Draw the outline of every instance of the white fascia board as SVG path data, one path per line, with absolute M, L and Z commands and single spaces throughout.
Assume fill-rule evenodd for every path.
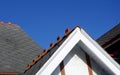
M 60 46 L 50 58 L 43 66 L 36 74 L 37 75 L 51 75 L 52 73 L 60 63 L 67 55 L 77 43 L 84 43 L 84 44 L 87 48 L 86 47 L 87 51 L 86 52 L 91 55 L 93 56 L 97 56 L 96 57 L 94 57 L 106 66 L 106 69 L 110 69 L 111 72 L 115 74 L 120 74 L 120 70 L 119 69 L 116 65 L 117 65 L 113 59 L 97 44 L 94 40 L 92 40 L 86 32 L 78 27 L 76 27 L 76 28 L 62 44 L 61 46 L 60 44 Z M 80 45 L 81 47 L 83 46 L 81 45 Z M 84 48 L 83 50 L 85 50 Z

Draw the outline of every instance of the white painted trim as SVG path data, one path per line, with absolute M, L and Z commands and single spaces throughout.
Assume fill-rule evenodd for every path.
M 104 67 L 105 65 L 106 69 L 109 69 L 112 73 L 116 74 L 120 74 L 120 68 L 119 68 L 117 63 L 115 63 L 115 62 L 102 48 L 93 40 L 92 40 L 86 32 L 78 27 L 76 27 L 76 28 L 63 43 L 50 58 L 43 66 L 36 74 L 37 75 L 48 75 L 52 74 L 52 73 L 60 63 L 67 55 L 78 42 L 82 48 L 83 47 L 86 48 L 82 50 L 86 50 L 86 51 L 90 56 L 93 55 L 91 56 L 95 56 L 97 57 L 93 57 L 99 61 L 97 62 L 101 62 Z
M 97 61 L 100 65 L 101 63 L 102 68 L 103 66 L 104 68 L 105 69 L 109 72 L 115 74 L 115 75 L 120 74 L 120 66 L 106 53 L 104 49 L 103 51 L 103 48 L 102 48 L 93 40 L 84 32 L 84 34 L 82 34 L 81 38 L 81 42 L 79 42 L 81 47 L 83 48 L 85 52 L 87 52 L 91 57 L 92 55 L 93 60 L 94 58 L 96 62 Z

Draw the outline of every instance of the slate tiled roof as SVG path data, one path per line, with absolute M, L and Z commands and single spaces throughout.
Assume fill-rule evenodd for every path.
M 57 40 L 55 44 L 51 43 L 50 46 L 50 48 L 48 50 L 44 49 L 43 53 L 39 54 L 35 59 L 34 58 L 32 62 L 34 62 L 29 64 L 28 64 L 25 71 L 23 75 L 27 75 L 32 74 L 30 75 L 35 75 L 40 68 L 46 63 L 44 62 L 48 62 L 47 61 L 59 47 L 66 39 L 73 30 L 74 32 L 75 27 L 71 32 L 70 29 L 67 28 L 65 31 L 65 35 L 61 38 L 59 35 L 57 38 Z
M 120 24 L 117 25 L 113 28 L 107 32 L 99 38 L 96 40 L 102 47 L 105 47 L 113 43 L 120 38 Z
M 37 45 L 23 30 L 18 26 L 14 24 L 11 24 L 10 22 L 6 24 L 2 22 L 0 22 L 0 72 L 14 72 L 23 73 L 26 67 L 27 62 L 28 63 L 31 63 L 31 60 L 36 57 L 40 52 L 41 54 L 43 50 L 42 49 L 42 48 Z

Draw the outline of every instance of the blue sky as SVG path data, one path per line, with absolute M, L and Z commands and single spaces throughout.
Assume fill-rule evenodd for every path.
M 43 48 L 47 48 L 49 47 L 49 43 L 54 42 L 52 43 L 56 42 L 57 35 L 62 37 L 64 34 L 64 30 L 67 28 L 73 29 L 76 25 L 80 25 L 93 39 L 96 39 L 113 27 L 120 22 L 120 0 L 1 0 L 0 3 L 0 21 L 9 22 L 9 21 L 13 23 L 14 24 L 18 24 L 27 34 Z

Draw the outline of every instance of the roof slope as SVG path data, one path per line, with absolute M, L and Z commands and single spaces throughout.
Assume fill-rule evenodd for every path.
M 113 28 L 107 32 L 99 38 L 96 40 L 102 47 L 106 47 L 107 45 L 111 44 L 116 40 L 119 38 L 120 38 L 120 24 L 117 25 Z
M 42 52 L 42 49 L 27 35 L 20 27 L 10 23 L 6 24 L 5 24 L 2 22 L 0 22 L 0 72 L 14 72 L 23 73 L 25 69 L 27 63 L 30 63 L 32 59 L 36 57 L 38 54 Z
M 78 27 L 77 27 L 70 32 L 70 30 L 68 29 L 65 31 L 66 33 L 64 37 L 63 37 L 61 41 L 59 36 L 57 39 L 57 43 L 55 45 L 51 44 L 50 43 L 50 48 L 49 50 L 44 52 L 40 57 L 38 56 L 35 60 L 34 58 L 33 64 L 29 65 L 27 69 L 24 74 L 25 75 L 29 75 L 29 74 L 33 75 L 37 74 L 35 75 L 43 75 L 47 74 L 47 75 L 51 74 L 60 63 L 67 55 L 72 49 L 74 46 L 78 46 L 80 47 L 92 58 L 103 67 L 106 71 L 112 73 L 110 74 L 115 74 L 120 73 L 120 67 L 106 52 L 91 38 L 89 36 L 84 30 Z M 114 70 L 113 68 L 114 66 Z
M 43 68 L 43 66 L 54 53 L 66 39 L 67 38 L 70 31 L 67 29 L 66 32 L 69 32 L 62 38 L 58 36 L 57 39 L 57 40 L 56 44 L 51 43 L 50 46 L 50 48 L 48 50 L 44 49 L 43 53 L 41 53 L 36 57 L 38 58 L 33 59 L 33 63 L 32 64 L 28 64 L 26 69 L 24 73 L 24 75 L 30 75 L 28 74 L 35 75 L 42 66 Z

